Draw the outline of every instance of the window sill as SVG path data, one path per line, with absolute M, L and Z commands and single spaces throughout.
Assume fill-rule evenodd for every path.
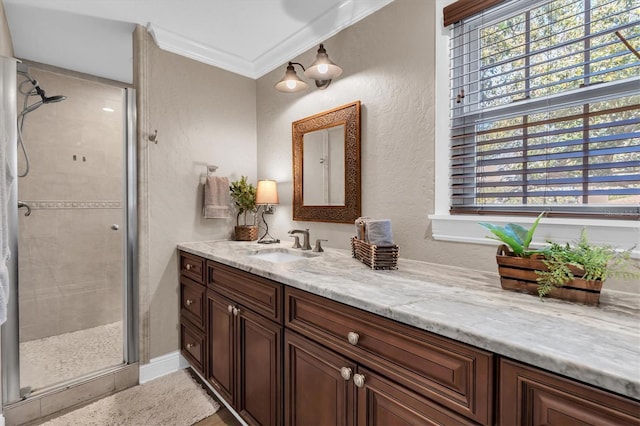
M 632 258 L 640 260 L 640 222 L 634 221 L 554 218 L 543 218 L 537 229 L 531 247 L 542 246 L 548 239 L 560 243 L 577 240 L 583 228 L 587 229 L 589 241 L 595 244 L 607 244 L 619 249 L 626 249 L 636 246 L 632 252 Z M 485 237 L 491 233 L 477 223 L 486 222 L 502 225 L 513 222 L 529 228 L 534 221 L 536 217 L 526 217 L 459 215 L 441 215 L 436 214 L 428 216 L 432 223 L 432 235 L 435 240 L 490 245 L 497 245 L 497 241 Z

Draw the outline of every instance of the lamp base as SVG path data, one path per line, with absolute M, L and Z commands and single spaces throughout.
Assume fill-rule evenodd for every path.
M 257 243 L 262 244 L 271 244 L 280 243 L 280 241 L 279 239 L 275 239 L 271 238 L 273 239 L 268 239 L 258 240 Z
M 269 230 L 268 225 L 265 219 L 264 215 L 267 209 L 268 208 L 264 208 L 262 212 L 262 220 L 265 226 L 265 233 L 260 238 L 257 242 L 257 243 L 262 244 L 270 244 L 279 243 L 280 241 L 279 239 L 275 239 L 269 234 Z

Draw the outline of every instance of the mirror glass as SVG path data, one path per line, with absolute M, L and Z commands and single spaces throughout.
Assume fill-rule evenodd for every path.
M 345 125 L 341 125 L 318 130 L 304 134 L 303 139 L 303 201 L 305 206 L 344 206 L 345 200 L 345 173 L 345 146 L 344 135 Z
M 360 101 L 352 103 L 293 122 L 292 130 L 293 152 L 293 182 L 294 186 L 293 209 L 293 220 L 348 223 L 352 223 L 361 215 L 360 148 Z

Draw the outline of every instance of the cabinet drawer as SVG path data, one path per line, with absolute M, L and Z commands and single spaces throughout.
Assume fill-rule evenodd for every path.
M 573 424 L 588 425 L 640 425 L 640 403 L 597 389 L 530 367 L 504 359 L 500 359 L 499 374 L 499 411 L 498 418 L 499 424 L 506 425 L 516 424 L 537 425 Z
M 180 273 L 185 276 L 199 283 L 204 284 L 204 270 L 205 260 L 202 258 L 182 251 L 178 254 L 180 254 Z
M 181 319 L 181 331 L 180 336 L 181 348 L 181 352 L 194 368 L 204 375 L 203 363 L 206 358 L 205 351 L 206 347 L 205 340 L 205 333 L 190 326 L 183 317 Z
M 205 322 L 205 295 L 206 287 L 191 280 L 185 277 L 180 277 L 180 286 L 181 314 L 188 319 L 195 325 L 202 330 L 204 330 Z
M 424 396 L 452 410 L 483 424 L 492 424 L 493 384 L 493 358 L 491 354 L 373 314 L 295 289 L 287 287 L 285 291 L 285 318 L 286 326 L 378 372 Z
M 360 367 L 358 373 L 365 377 L 363 386 L 357 388 L 357 426 L 399 424 L 398 418 L 402 420 L 402 424 L 419 425 L 445 425 L 450 426 L 467 425 L 471 426 L 477 424 L 419 395 L 388 380 L 382 376 Z
M 228 297 L 259 314 L 279 323 L 282 323 L 282 294 L 283 285 L 267 279 L 215 262 L 207 261 L 207 282 L 209 287 Z

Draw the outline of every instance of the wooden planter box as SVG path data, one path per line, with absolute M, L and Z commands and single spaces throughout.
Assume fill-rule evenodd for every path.
M 548 269 L 541 260 L 542 256 L 527 258 L 521 258 L 514 255 L 506 245 L 500 245 L 496 257 L 501 281 L 501 285 L 503 289 L 538 295 L 538 287 L 536 270 L 547 271 Z M 581 279 L 583 272 L 576 268 L 570 267 L 576 278 L 560 288 L 554 288 L 546 297 L 560 299 L 588 305 L 598 305 L 602 284 L 601 280 L 589 281 Z

